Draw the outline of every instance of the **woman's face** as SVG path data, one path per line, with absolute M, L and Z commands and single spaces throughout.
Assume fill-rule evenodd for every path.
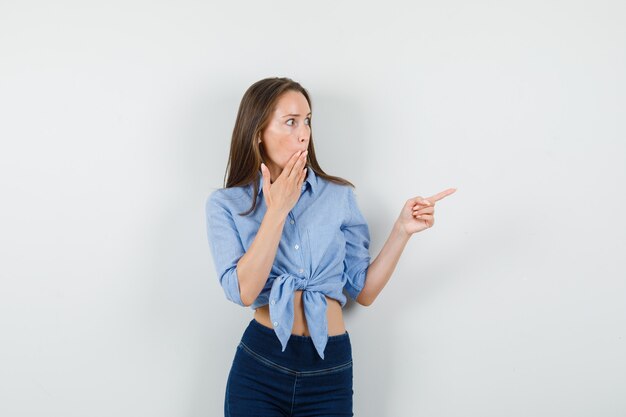
M 261 133 L 261 144 L 266 156 L 264 162 L 270 170 L 272 181 L 278 176 L 294 153 L 308 148 L 311 132 L 311 111 L 305 96 L 297 91 L 289 90 L 281 95 L 278 100 L 274 111 L 266 127 Z

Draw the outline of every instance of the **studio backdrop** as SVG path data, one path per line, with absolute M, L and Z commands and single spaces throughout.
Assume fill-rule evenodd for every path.
M 435 226 L 412 236 L 391 279 L 371 306 L 348 303 L 343 316 L 352 341 L 354 366 L 354 411 L 356 416 L 491 417 L 623 417 L 626 413 L 626 194 L 626 25 L 626 6 L 621 1 L 384 1 L 259 2 L 175 1 L 4 1 L 0 4 L 0 415 L 8 417 L 107 417 L 112 416 L 193 417 L 222 415 L 226 379 L 237 345 L 254 311 L 229 302 L 219 284 L 207 242 L 204 202 L 211 192 L 223 186 L 232 132 L 241 96 L 253 82 L 268 77 L 290 77 L 311 93 L 315 152 L 324 171 L 350 180 L 371 234 L 371 256 L 376 259 L 405 200 L 454 187 L 458 191 L 437 204 Z

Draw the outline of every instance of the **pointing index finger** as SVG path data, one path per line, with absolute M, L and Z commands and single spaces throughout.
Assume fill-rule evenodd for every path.
M 453 194 L 456 190 L 456 188 L 449 188 L 430 197 L 425 199 L 432 203 L 440 200 L 451 194 Z

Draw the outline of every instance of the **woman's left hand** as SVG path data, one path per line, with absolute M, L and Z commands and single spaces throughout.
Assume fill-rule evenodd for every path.
M 455 192 L 457 188 L 450 188 L 427 198 L 423 198 L 419 196 L 407 200 L 397 220 L 399 227 L 405 232 L 410 235 L 431 227 L 434 225 L 434 207 L 436 202 Z

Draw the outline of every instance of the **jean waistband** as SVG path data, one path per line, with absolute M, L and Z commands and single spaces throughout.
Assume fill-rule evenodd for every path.
M 274 330 L 262 324 L 253 318 L 249 323 L 243 334 L 241 341 L 245 346 L 266 359 L 288 368 L 300 371 L 317 370 L 345 364 L 352 360 L 352 351 L 350 337 L 346 330 L 345 334 L 329 336 L 324 352 L 324 360 L 320 357 L 310 336 L 291 335 L 284 352 L 282 350 L 282 346 Z

